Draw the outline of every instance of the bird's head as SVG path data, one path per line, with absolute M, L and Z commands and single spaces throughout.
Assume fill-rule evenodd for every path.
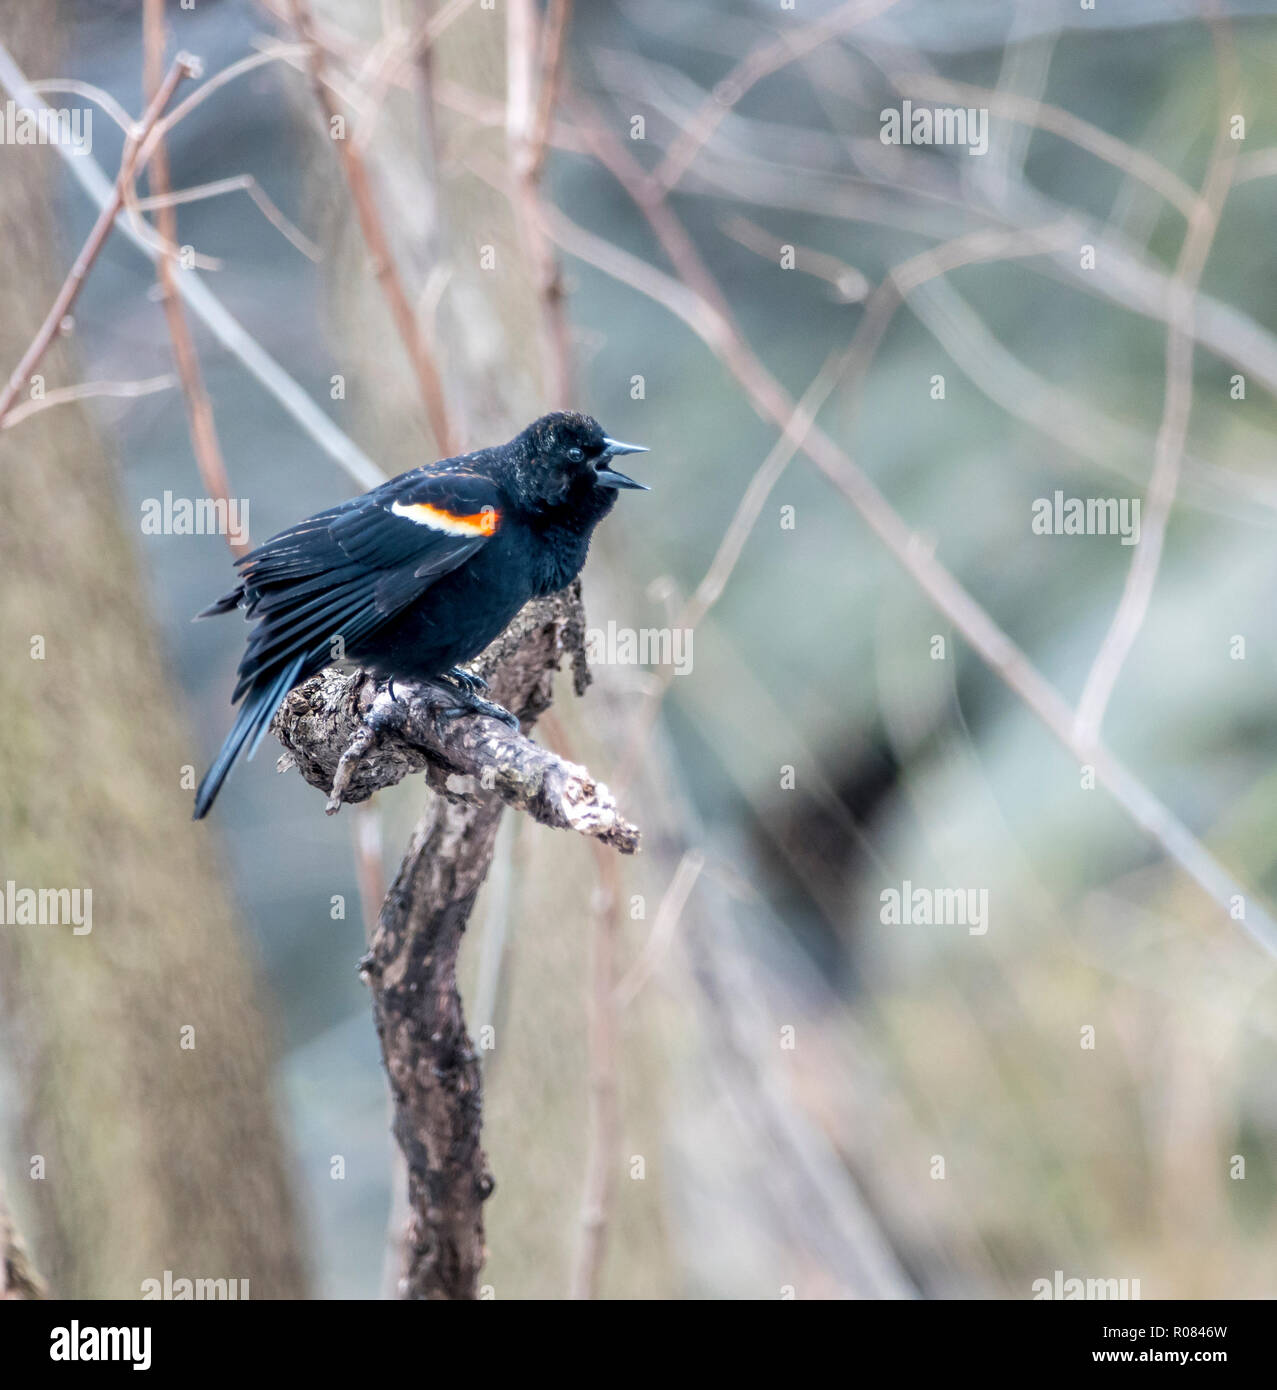
M 583 520 L 597 520 L 611 509 L 618 489 L 649 489 L 612 466 L 615 459 L 626 454 L 646 452 L 646 446 L 623 443 L 607 436 L 594 418 L 574 412 L 558 412 L 541 417 L 526 428 L 515 441 L 513 478 L 509 482 L 518 502 L 530 512 L 543 514 L 562 510 L 575 513 Z

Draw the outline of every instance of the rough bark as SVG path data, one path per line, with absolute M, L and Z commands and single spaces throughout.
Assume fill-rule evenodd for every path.
M 434 787 L 448 795 L 491 796 L 551 827 L 575 830 L 628 853 L 638 848 L 638 830 L 621 818 L 609 791 L 581 766 L 565 761 L 491 716 L 440 720 L 438 711 L 456 703 L 456 697 L 443 689 L 396 684 L 394 693 L 361 671 L 349 676 L 331 668 L 290 694 L 273 727 L 287 751 L 280 767 L 296 766 L 310 784 L 330 792 L 328 811 L 335 812 L 342 803 L 364 801 L 376 791 L 424 769 Z M 579 694 L 585 681 L 579 584 L 569 591 L 528 605 L 502 637 L 474 664 L 474 670 L 492 683 L 494 696 L 529 726 L 550 703 L 552 676 L 564 651 L 572 652 Z M 449 783 L 452 776 L 470 777 L 475 785 L 463 791 Z
M 466 924 L 490 862 L 501 806 L 495 799 L 476 809 L 436 798 L 417 829 L 381 912 L 378 931 L 364 964 L 394 1105 L 394 1134 L 407 1162 L 410 1217 L 405 1237 L 405 1264 L 399 1287 L 401 1297 L 419 1299 L 474 1299 L 485 1254 L 482 1205 L 495 1187 L 481 1143 L 482 1108 L 479 1057 L 468 1034 L 456 981 L 456 962 Z
M 415 771 L 426 769 L 437 790 L 415 832 L 384 906 L 362 973 L 372 989 L 374 1012 L 394 1105 L 394 1134 L 407 1161 L 410 1211 L 400 1294 L 410 1299 L 476 1298 L 484 1253 L 483 1203 L 495 1186 L 481 1143 L 482 1110 L 479 1059 L 467 1031 L 456 976 L 457 956 L 476 896 L 489 869 L 501 808 L 508 803 L 540 821 L 594 836 L 626 853 L 637 849 L 638 831 L 620 818 L 608 792 L 583 769 L 565 762 L 491 717 L 436 721 L 438 700 L 397 684 L 395 701 L 363 672 L 347 676 L 331 669 L 292 693 L 273 727 L 287 750 L 282 765 L 296 765 L 310 783 L 326 791 L 343 770 L 350 772 L 344 788 L 334 789 L 332 805 L 359 800 Z M 519 716 L 526 730 L 549 705 L 553 674 L 566 654 L 572 661 L 578 693 L 587 684 L 579 584 L 556 596 L 530 604 L 472 668 L 490 682 L 492 697 Z M 447 784 L 454 773 L 474 777 L 478 785 L 459 793 Z M 376 736 L 363 720 L 375 716 Z

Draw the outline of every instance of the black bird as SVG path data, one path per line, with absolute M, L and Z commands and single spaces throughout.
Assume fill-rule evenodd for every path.
M 246 745 L 250 758 L 289 690 L 343 657 L 389 680 L 448 683 L 458 696 L 451 714 L 479 710 L 518 723 L 505 710 L 476 696 L 483 682 L 456 668 L 491 644 L 528 600 L 565 588 L 581 571 L 594 527 L 613 508 L 618 488 L 647 488 L 609 466 L 616 456 L 647 450 L 609 438 L 591 416 L 559 412 L 539 418 L 510 442 L 415 469 L 284 530 L 236 562 L 241 583 L 198 616 L 213 616 L 241 607 L 254 622 L 231 702 L 243 701 L 227 740 L 197 790 L 194 817 L 206 815 L 236 758 Z

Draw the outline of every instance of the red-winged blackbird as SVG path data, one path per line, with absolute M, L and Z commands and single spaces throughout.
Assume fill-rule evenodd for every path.
M 383 678 L 450 684 L 459 702 L 449 713 L 479 711 L 518 721 L 475 693 L 484 683 L 457 668 L 494 641 L 528 600 L 565 588 L 581 571 L 594 527 L 612 509 L 618 488 L 647 488 L 609 466 L 615 456 L 647 450 L 608 438 L 594 418 L 561 412 L 539 418 L 509 443 L 418 468 L 283 531 L 237 561 L 241 583 L 198 617 L 243 609 L 255 621 L 231 702 L 244 701 L 221 750 L 196 791 L 195 819 L 205 816 L 240 751 L 248 744 L 250 758 L 288 692 L 342 656 Z

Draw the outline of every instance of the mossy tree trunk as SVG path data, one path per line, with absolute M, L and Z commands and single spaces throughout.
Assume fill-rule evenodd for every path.
M 143 1279 L 164 1276 L 249 1279 L 252 1297 L 299 1296 L 305 1291 L 293 1203 L 270 1091 L 271 1055 L 253 971 L 229 909 L 220 868 L 191 816 L 182 770 L 198 758 L 155 635 L 131 529 L 121 513 L 115 465 L 83 410 L 63 404 L 30 417 L 0 434 L 0 768 L 0 886 L 91 890 L 92 932 L 76 935 L 68 925 L 0 926 L 0 968 L 10 1053 L 23 1095 L 25 1118 L 8 1184 L 42 1271 L 58 1297 L 138 1297 Z M 58 161 L 48 148 L 2 146 L 0 150 L 0 360 L 11 367 L 31 339 L 76 248 L 64 245 L 50 205 Z M 6 43 L 26 70 L 41 76 L 55 70 L 49 9 L 2 0 L 0 14 Z M 80 379 L 72 354 L 59 343 L 39 369 L 51 387 Z

